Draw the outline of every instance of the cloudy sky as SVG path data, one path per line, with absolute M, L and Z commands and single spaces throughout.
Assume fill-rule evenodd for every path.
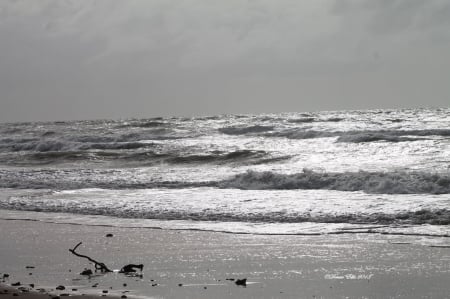
M 183 115 L 209 115 L 214 114 L 410 107 L 450 107 L 450 0 L 161 0 L 1 0 L 0 5 L 0 122 L 14 121 L 140 117 Z

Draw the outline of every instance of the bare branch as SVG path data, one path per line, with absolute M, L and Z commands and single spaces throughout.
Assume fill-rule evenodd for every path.
M 83 242 L 79 242 L 73 249 L 69 249 L 70 252 L 75 255 L 79 257 L 85 258 L 89 260 L 90 262 L 94 263 L 95 267 L 96 270 L 100 270 L 102 272 L 113 272 L 103 263 L 97 261 L 86 255 L 83 255 L 76 252 L 76 250 L 82 243 Z

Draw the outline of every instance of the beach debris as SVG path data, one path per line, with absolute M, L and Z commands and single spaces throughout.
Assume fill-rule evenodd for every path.
M 65 290 L 65 286 L 61 285 L 58 286 L 54 289 L 59 290 Z
M 69 249 L 70 252 L 75 255 L 79 257 L 85 258 L 89 260 L 90 262 L 94 263 L 95 267 L 96 270 L 100 270 L 102 273 L 105 272 L 114 272 L 108 268 L 104 263 L 100 262 L 97 261 L 86 255 L 83 255 L 76 252 L 76 250 L 82 243 L 83 242 L 79 242 L 73 249 Z
M 247 278 L 243 278 L 245 279 L 237 279 L 235 282 L 235 284 L 239 286 L 244 286 L 244 288 L 247 284 Z
M 113 237 L 113 234 L 112 233 L 108 233 L 108 235 L 107 233 L 105 237 Z
M 143 271 L 144 264 L 128 264 L 121 268 L 122 269 L 118 272 L 121 273 L 135 273 L 137 268 L 138 270 Z
M 80 274 L 81 275 L 89 276 L 93 274 L 92 270 L 90 269 L 85 268 Z

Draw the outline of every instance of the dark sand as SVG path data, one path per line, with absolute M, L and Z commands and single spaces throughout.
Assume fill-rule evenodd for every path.
M 0 279 L 6 272 L 10 276 L 3 279 L 3 286 L 18 282 L 26 286 L 33 283 L 35 290 L 41 288 L 54 294 L 88 294 L 101 297 L 108 290 L 107 296 L 118 296 L 159 298 L 450 298 L 450 248 L 422 245 L 425 237 L 413 237 L 355 234 L 308 236 L 273 236 L 241 235 L 195 231 L 181 231 L 58 224 L 18 220 L 0 220 Z M 85 268 L 94 268 L 86 260 L 73 255 L 67 250 L 82 241 L 78 251 L 105 263 L 109 268 L 118 269 L 129 263 L 144 264 L 143 277 L 128 276 L 118 273 L 97 274 L 90 277 L 78 275 Z M 237 286 L 231 279 L 248 278 L 247 287 Z M 67 290 L 55 291 L 57 285 L 64 285 Z M 18 292 L 20 298 L 26 298 L 30 294 Z M 13 295 L 0 295 L 0 299 L 13 297 Z M 105 237 L 110 232 L 114 237 Z

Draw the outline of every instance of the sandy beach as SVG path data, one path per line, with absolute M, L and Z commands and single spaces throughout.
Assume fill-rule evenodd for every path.
M 19 220 L 0 220 L 0 253 L 2 285 L 1 294 L 7 285 L 8 295 L 0 295 L 4 298 L 12 298 L 14 292 L 23 298 L 48 298 L 50 295 L 38 295 L 11 289 L 11 285 L 16 284 L 36 292 L 42 291 L 55 295 L 120 296 L 154 298 L 448 298 L 450 273 L 450 249 L 445 247 L 433 247 L 417 243 L 417 237 L 353 234 L 310 236 L 282 236 L 242 235 L 196 231 L 181 231 L 59 224 Z M 105 263 L 108 267 L 117 270 L 127 264 L 144 264 L 142 275 L 128 276 L 117 272 L 87 276 L 79 275 L 86 268 L 95 269 L 86 259 L 77 257 L 67 251 L 79 242 L 84 242 L 76 251 Z M 235 280 L 244 278 L 248 280 L 246 286 L 236 285 Z M 56 290 L 56 286 L 64 286 L 65 290 Z

